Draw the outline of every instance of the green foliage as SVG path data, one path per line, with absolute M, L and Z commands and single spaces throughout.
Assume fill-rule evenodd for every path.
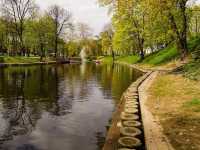
M 100 33 L 101 45 L 102 52 L 107 55 L 112 55 L 113 51 L 113 45 L 112 41 L 113 35 L 112 27 L 110 26 L 108 26 L 106 30 L 105 28 L 104 31 Z
M 22 8 L 21 5 L 24 7 L 30 7 L 32 8 L 27 8 L 27 11 L 31 11 L 25 17 L 25 13 L 21 18 L 15 18 L 19 15 L 12 16 L 11 14 L 15 14 L 16 9 L 8 9 L 16 4 L 11 2 L 3 4 L 5 3 L 0 4 L 2 6 L 6 4 L 6 7 L 4 8 L 11 12 L 6 14 L 3 10 L 0 14 L 0 54 L 12 56 L 25 56 L 36 55 L 41 57 L 41 61 L 45 57 L 49 56 L 53 56 L 54 53 L 58 53 L 58 57 L 61 56 L 66 56 L 65 50 L 66 38 L 63 33 L 63 30 L 68 28 L 72 26 L 70 22 L 70 18 L 71 16 L 69 12 L 64 14 L 65 10 L 59 7 L 55 7 L 58 9 L 57 26 L 59 26 L 58 32 L 59 33 L 55 34 L 55 25 L 52 16 L 50 16 L 50 12 L 38 14 L 42 12 L 38 9 L 34 9 L 33 13 L 30 9 L 33 9 L 29 3 L 33 1 L 27 1 L 27 4 L 24 5 L 25 1 L 17 1 L 19 4 L 19 9 Z M 70 31 L 65 30 L 65 35 Z M 55 51 L 56 47 L 58 50 Z M 6 17 L 11 18 L 7 19 Z
M 192 23 L 191 18 L 194 16 L 198 16 L 200 13 L 191 13 L 190 9 L 194 6 L 187 7 L 188 0 L 181 0 L 177 1 L 171 0 L 166 1 L 154 0 L 140 0 L 142 1 L 134 0 L 99 0 L 100 4 L 113 7 L 113 11 L 112 24 L 115 32 L 113 38 L 112 43 L 114 51 L 119 55 L 133 54 L 137 54 L 141 56 L 141 60 L 145 56 L 143 55 L 146 48 L 153 48 L 157 47 L 161 45 L 167 45 L 172 42 L 175 42 L 180 55 L 182 60 L 186 57 L 188 51 L 187 46 L 187 41 L 189 33 L 188 27 L 195 27 L 194 20 Z M 166 60 L 170 59 L 170 55 L 174 55 L 179 54 L 174 51 L 170 49 L 170 52 L 163 57 L 165 58 L 160 58 L 154 63 L 156 64 L 163 63 L 162 59 Z M 199 29 L 198 21 L 196 25 L 196 30 Z
M 53 48 L 54 46 L 53 42 L 54 38 L 54 31 L 53 26 L 54 26 L 52 22 L 51 18 L 45 15 L 35 20 L 30 20 L 26 22 L 26 25 L 27 29 L 25 33 L 25 41 L 26 47 L 28 47 L 32 50 L 36 49 L 37 53 L 45 55 L 45 53 L 50 52 L 49 50 Z
M 77 56 L 80 52 L 80 48 L 78 43 L 73 41 L 70 41 L 65 45 L 67 50 L 68 56 L 72 57 L 73 56 Z

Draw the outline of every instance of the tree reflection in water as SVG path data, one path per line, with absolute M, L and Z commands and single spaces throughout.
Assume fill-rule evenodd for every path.
M 99 97 L 101 99 L 110 99 L 114 98 L 114 103 L 117 103 L 123 91 L 127 88 L 131 81 L 135 80 L 140 74 L 132 70 L 116 65 L 97 66 L 93 65 L 86 65 L 85 67 L 77 65 L 45 66 L 0 68 L 0 120 L 4 125 L 0 126 L 0 144 L 4 150 L 11 150 L 3 145 L 8 141 L 12 141 L 17 137 L 25 135 L 29 135 L 38 127 L 38 121 L 42 119 L 47 112 L 52 117 L 61 117 L 69 114 L 73 114 L 72 110 L 75 106 L 74 103 L 80 102 L 79 107 L 86 102 L 91 101 L 95 102 L 98 97 L 90 97 L 92 95 L 96 96 L 93 89 L 100 91 L 104 97 Z M 94 131 L 93 137 L 96 137 L 96 145 L 100 150 L 105 139 L 105 133 L 104 129 L 109 120 L 109 116 L 106 116 L 107 120 L 102 127 L 102 131 Z M 18 150 L 39 150 L 36 145 L 28 143 L 23 144 L 15 148 Z M 92 110 L 96 108 L 87 107 Z M 94 107 L 99 104 L 94 103 Z M 113 109 L 111 106 L 107 111 L 111 109 Z

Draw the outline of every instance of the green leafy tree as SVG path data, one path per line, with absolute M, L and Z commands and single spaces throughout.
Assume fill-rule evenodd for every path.
M 100 33 L 101 42 L 102 46 L 102 50 L 105 54 L 110 55 L 113 57 L 113 61 L 115 59 L 115 55 L 112 44 L 113 34 L 113 30 L 111 25 L 109 25 L 105 27 L 103 32 Z

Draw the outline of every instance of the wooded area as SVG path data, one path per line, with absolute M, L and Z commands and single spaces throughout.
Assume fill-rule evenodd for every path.
M 117 55 L 130 54 L 139 54 L 142 60 L 144 58 L 146 53 L 151 53 L 158 50 L 162 49 L 166 47 L 172 43 L 176 43 L 176 46 L 180 54 L 182 61 L 188 53 L 188 47 L 187 42 L 190 38 L 194 37 L 199 36 L 199 18 L 200 10 L 198 5 L 194 1 L 186 0 L 143 0 L 139 1 L 135 0 L 99 0 L 99 3 L 103 6 L 109 7 L 112 17 L 112 28 L 114 32 L 113 36 L 111 41 L 107 40 L 107 43 L 112 43 L 113 49 Z M 103 49 L 111 49 L 106 46 L 110 44 L 104 44 L 102 45 L 108 48 Z
M 147 54 L 157 51 L 166 47 L 171 43 L 175 43 L 181 57 L 182 61 L 188 53 L 188 40 L 195 37 L 198 37 L 200 32 L 200 25 L 199 20 L 200 10 L 199 6 L 194 1 L 186 0 L 167 0 L 144 0 L 140 1 L 134 0 L 99 0 L 99 4 L 102 6 L 109 7 L 112 18 L 112 22 L 107 24 L 99 35 L 95 36 L 92 33 L 90 26 L 84 23 L 78 23 L 73 21 L 73 14 L 69 11 L 56 5 L 50 7 L 46 10 L 42 10 L 35 4 L 34 0 L 5 0 L 1 2 L 0 31 L 0 55 L 17 56 L 28 56 L 32 55 L 41 57 L 41 59 L 46 56 L 63 57 L 70 57 L 79 56 L 82 49 L 86 49 L 87 56 L 94 56 L 109 55 L 113 57 L 121 55 L 139 55 L 142 61 Z
M 87 47 L 93 55 L 97 55 L 98 51 L 98 40 L 91 37 L 92 33 L 91 29 L 87 24 L 83 23 L 74 23 L 73 19 L 71 12 L 57 5 L 53 5 L 46 10 L 40 10 L 39 6 L 35 4 L 34 0 L 5 0 L 1 2 L 0 29 L 0 55 L 17 56 L 29 56 L 31 55 L 44 57 L 47 56 L 61 57 L 74 56 L 78 56 L 83 46 Z M 91 51 L 95 49 L 95 51 Z

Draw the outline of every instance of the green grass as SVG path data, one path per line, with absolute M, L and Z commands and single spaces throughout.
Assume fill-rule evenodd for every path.
M 143 64 L 156 65 L 160 65 L 168 62 L 178 57 L 178 52 L 175 46 L 172 45 L 160 51 L 154 53 L 148 56 L 146 56 L 146 57 L 142 62 Z
M 173 45 L 170 46 L 162 50 L 149 55 L 145 57 L 145 59 L 141 62 L 139 63 L 153 65 L 157 66 L 155 65 L 160 65 L 168 62 L 174 59 L 174 58 L 178 58 L 178 54 L 179 55 L 177 50 L 175 46 Z M 116 57 L 116 61 L 119 62 L 124 63 L 133 64 L 137 63 L 140 59 L 139 56 L 133 55 L 131 56 L 120 56 Z M 103 62 L 106 63 L 111 63 L 112 61 L 112 57 L 107 56 L 100 60 Z
M 199 49 L 200 45 L 199 46 L 200 41 L 200 37 L 193 37 L 195 38 L 191 38 L 188 43 L 188 48 L 190 52 L 194 52 L 195 50 Z
M 191 79 L 196 80 L 200 80 L 200 61 L 192 61 L 190 62 L 184 66 L 183 71 L 185 76 Z
M 111 56 L 107 56 L 103 57 L 104 56 L 98 58 L 98 61 L 99 59 L 102 63 L 106 64 L 109 64 L 113 62 L 113 58 Z
M 186 108 L 192 109 L 193 111 L 198 112 L 200 111 L 200 99 L 195 98 L 190 101 L 183 104 L 185 105 L 182 105 Z
M 118 58 L 117 61 L 120 62 L 129 64 L 133 64 L 137 63 L 140 59 L 138 56 L 134 55 L 130 56 L 123 56 Z
M 33 63 L 40 62 L 40 57 L 30 57 L 16 56 L 12 57 L 10 56 L 0 56 L 0 63 Z
M 170 45 L 166 48 L 162 50 L 149 55 L 150 56 L 146 56 L 146 58 L 141 62 L 144 64 L 148 64 L 156 66 L 159 65 L 167 63 L 174 59 L 179 58 L 179 52 L 178 52 L 175 44 L 172 44 Z M 196 37 L 192 38 L 191 38 L 188 43 L 188 48 L 190 53 L 192 53 L 198 49 L 200 49 L 200 44 L 199 46 L 200 40 L 200 38 Z
M 173 43 L 164 49 L 149 55 L 145 57 L 145 59 L 139 64 L 146 64 L 151 66 L 155 66 L 164 65 L 170 62 L 175 59 L 179 59 L 180 57 L 179 53 L 176 47 L 176 44 Z M 198 61 L 192 61 L 189 63 L 185 65 L 184 70 L 186 76 L 192 79 L 195 79 L 200 80 L 200 60 Z M 194 37 L 196 38 L 191 38 L 188 43 L 188 46 L 189 52 L 193 55 L 194 52 L 199 50 L 200 52 L 200 37 Z M 118 56 L 117 58 L 116 56 L 116 61 L 119 62 L 123 63 L 134 64 L 138 62 L 139 61 L 139 57 L 137 56 Z M 112 57 L 107 56 L 109 57 L 104 57 L 100 60 L 105 63 L 112 63 Z M 196 59 L 197 55 L 199 59 L 200 57 L 198 53 L 196 56 L 194 56 Z
M 117 56 L 115 57 L 115 61 L 121 63 L 134 64 L 138 62 L 139 61 L 139 57 L 135 55 L 130 55 L 132 56 Z M 99 57 L 98 59 L 102 61 L 102 63 L 107 63 L 105 64 L 112 63 L 113 62 L 113 58 L 110 56 L 106 56 L 104 57 Z
M 192 39 L 191 39 L 188 45 L 189 49 L 192 54 L 192 56 L 194 59 L 184 66 L 183 69 L 184 75 L 189 78 L 195 80 L 200 80 L 200 43 L 199 45 L 200 41 L 200 38 L 194 38 Z M 194 53 L 195 52 L 197 53 Z

